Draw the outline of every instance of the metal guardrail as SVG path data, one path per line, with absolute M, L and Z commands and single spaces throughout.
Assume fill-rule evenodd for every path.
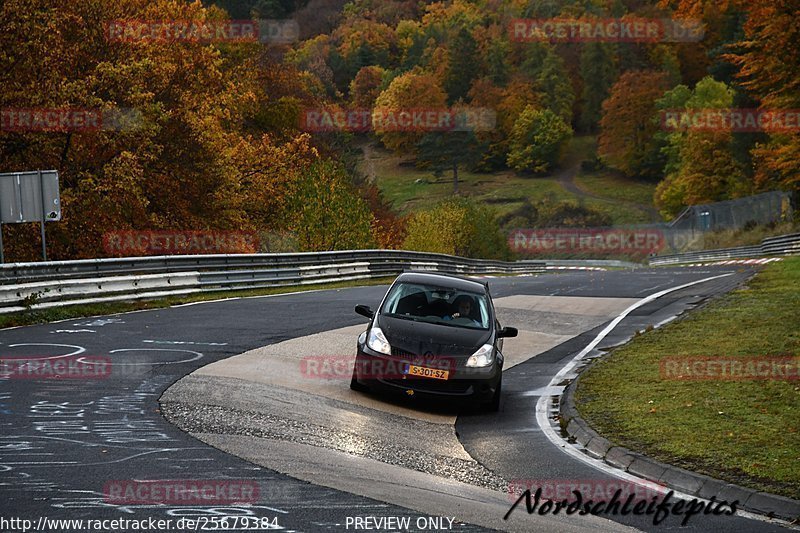
M 649 265 L 665 265 L 706 261 L 759 257 L 770 255 L 785 255 L 800 254 L 800 233 L 797 233 L 763 239 L 760 245 L 746 246 L 733 248 L 713 250 L 707 250 L 695 252 L 654 257 L 649 260 Z
M 548 266 L 595 266 L 636 267 L 631 263 L 595 260 L 565 261 L 528 261 L 509 262 L 465 258 L 432 253 L 391 250 L 361 250 L 328 252 L 136 257 L 5 264 L 0 265 L 0 313 L 67 305 L 153 298 L 202 292 L 262 288 L 385 277 L 410 269 L 435 271 L 456 274 L 518 274 L 546 272 Z M 650 260 L 651 266 L 711 260 L 800 253 L 800 233 L 765 239 L 761 245 L 657 257 Z
M 762 251 L 769 255 L 784 254 L 788 255 L 800 253 L 800 233 L 796 233 L 794 234 L 786 235 L 777 237 L 764 239 L 761 244 Z
M 0 265 L 0 313 L 67 305 L 153 298 L 202 292 L 251 289 L 386 277 L 409 269 L 461 274 L 521 274 L 546 272 L 546 263 L 533 261 L 508 262 L 462 258 L 440 254 L 391 250 L 352 251 L 280 254 L 249 254 L 118 258 L 8 264 Z
M 508 263 L 500 261 L 459 258 L 442 254 L 388 250 L 362 250 L 356 251 L 267 254 L 193 255 L 114 258 L 65 261 L 18 263 L 0 265 L 0 284 L 53 279 L 78 278 L 90 275 L 102 276 L 128 274 L 141 274 L 170 272 L 224 270 L 238 267 L 244 269 L 282 268 L 308 266 L 315 266 L 367 260 L 374 264 L 384 263 L 418 261 L 436 261 L 443 264 L 462 264 L 464 269 L 475 268 L 495 268 L 502 269 L 520 263 Z

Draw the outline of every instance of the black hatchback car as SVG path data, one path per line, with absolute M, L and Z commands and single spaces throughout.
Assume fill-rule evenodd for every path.
M 517 328 L 501 328 L 496 318 L 488 284 L 465 278 L 440 274 L 409 272 L 400 275 L 389 288 L 376 312 L 363 305 L 356 306 L 356 312 L 371 319 L 367 330 L 359 336 L 351 388 L 360 391 L 370 390 L 395 392 L 409 396 L 426 395 L 469 400 L 487 404 L 491 410 L 498 410 L 502 386 L 503 355 L 502 350 L 503 338 L 517 336 Z

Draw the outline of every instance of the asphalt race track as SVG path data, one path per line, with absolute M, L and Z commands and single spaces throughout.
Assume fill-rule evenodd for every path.
M 424 403 L 411 398 L 390 399 L 350 391 L 347 360 L 355 355 L 355 340 L 367 321 L 352 311 L 356 303 L 376 306 L 387 287 L 369 287 L 228 300 L 4 330 L 0 334 L 3 357 L 51 358 L 96 356 L 111 358 L 111 374 L 103 379 L 0 379 L 0 496 L 2 517 L 31 520 L 39 531 L 88 530 L 46 522 L 55 519 L 168 519 L 249 516 L 262 518 L 293 531 L 398 530 L 396 519 L 409 518 L 410 530 L 457 531 L 669 531 L 679 529 L 680 517 L 671 516 L 657 527 L 650 516 L 528 515 L 521 504 L 506 522 L 502 519 L 514 500 L 508 495 L 508 485 L 538 481 L 614 482 L 614 476 L 574 458 L 548 439 L 535 419 L 538 398 L 552 394 L 547 383 L 607 324 L 630 305 L 653 293 L 707 278 L 717 278 L 670 293 L 633 311 L 597 347 L 615 346 L 648 325 L 658 325 L 743 282 L 755 271 L 746 266 L 570 273 L 489 280 L 501 324 L 520 328 L 520 337 L 506 340 L 503 397 L 500 413 L 485 413 L 452 405 Z M 247 504 L 192 505 L 114 502 L 107 497 L 109 483 L 154 480 L 246 480 L 258 487 L 257 501 Z M 746 516 L 696 515 L 682 531 L 786 531 L 780 524 Z M 339 356 L 345 370 L 317 376 L 307 361 Z M 1 531 L 22 531 L 6 525 Z

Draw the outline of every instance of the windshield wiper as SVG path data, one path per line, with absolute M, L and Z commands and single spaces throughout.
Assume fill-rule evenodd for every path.
M 407 315 L 391 313 L 387 313 L 385 316 L 407 320 L 418 322 L 426 322 L 417 317 Z

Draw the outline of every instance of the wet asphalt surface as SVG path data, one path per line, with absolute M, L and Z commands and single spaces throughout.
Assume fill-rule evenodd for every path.
M 352 311 L 355 304 L 376 305 L 387 288 L 382 286 L 233 300 L 49 324 L 0 331 L 0 345 L 4 357 L 100 356 L 111 360 L 112 373 L 104 379 L 58 380 L 0 379 L 0 517 L 38 521 L 40 517 L 82 519 L 177 519 L 189 517 L 249 516 L 274 520 L 284 529 L 302 531 L 344 530 L 347 516 L 421 517 L 419 512 L 299 481 L 254 465 L 203 444 L 169 423 L 161 414 L 158 399 L 170 385 L 201 366 L 259 347 L 306 335 L 366 322 Z M 494 477 L 506 480 L 535 479 L 595 479 L 608 477 L 565 455 L 537 431 L 534 415 L 536 396 L 522 394 L 544 385 L 597 332 L 589 332 L 506 372 L 502 411 L 496 415 L 464 414 L 455 426 L 464 448 Z M 491 279 L 493 297 L 521 294 L 641 298 L 669 287 L 728 272 L 736 275 L 669 295 L 635 311 L 603 344 L 611 345 L 637 330 L 704 301 L 708 296 L 727 291 L 753 273 L 748 269 L 708 267 L 703 268 L 571 273 L 535 277 Z M 258 485 L 258 501 L 250 505 L 118 504 L 106 498 L 110 481 L 145 479 L 247 480 Z M 702 516 L 694 518 L 685 531 L 773 531 L 778 526 L 743 518 Z M 653 527 L 651 517 L 608 517 L 645 530 L 677 530 L 678 518 Z M 482 529 L 466 524 L 453 524 L 454 530 L 467 531 Z M 1 531 L 19 531 L 0 522 Z M 502 528 L 502 517 L 497 517 L 497 527 Z

